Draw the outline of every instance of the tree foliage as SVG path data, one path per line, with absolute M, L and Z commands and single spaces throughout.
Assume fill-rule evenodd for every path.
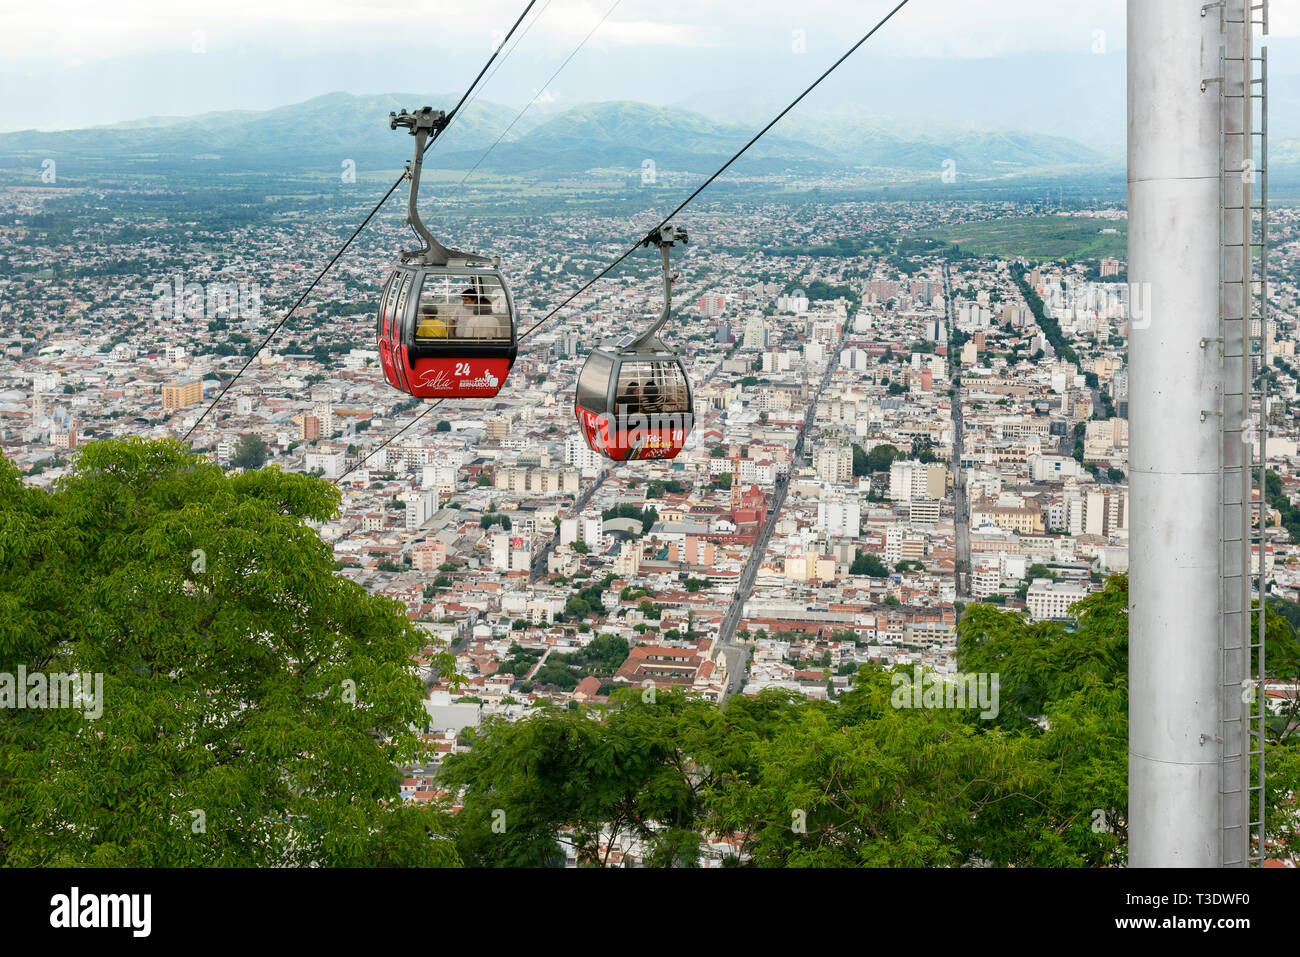
M 259 469 L 263 466 L 270 454 L 268 446 L 260 436 L 253 433 L 249 433 L 242 436 L 237 444 L 235 452 L 231 459 L 232 466 L 249 470 Z
M 0 460 L 0 671 L 102 675 L 102 715 L 76 708 L 0 709 L 0 866 L 135 866 L 434 865 L 455 862 L 445 814 L 399 801 L 396 762 L 408 761 L 422 750 L 413 728 L 423 728 L 422 688 L 411 663 L 428 638 L 408 621 L 403 606 L 335 574 L 333 552 L 307 523 L 331 518 L 340 502 L 332 484 L 272 468 L 231 476 L 178 443 L 130 440 L 88 444 L 53 492 L 23 486 L 13 465 Z M 433 664 L 449 673 L 455 660 L 441 652 Z
M 612 844 L 634 847 L 649 866 L 696 866 L 708 844 L 725 837 L 751 866 L 1112 866 L 1124 864 L 1127 844 L 1128 592 L 1123 575 L 1075 606 L 1072 629 L 978 603 L 963 609 L 957 660 L 962 672 L 999 676 L 996 709 L 920 706 L 898 691 L 917 675 L 911 668 L 861 667 L 847 692 L 828 702 L 777 689 L 730 698 L 723 707 L 661 687 L 652 694 L 610 680 L 629 651 L 626 639 L 604 633 L 569 655 L 552 654 L 526 686 L 572 688 L 583 675 L 596 676 L 609 706 L 539 706 L 519 722 L 494 718 L 462 736 L 471 749 L 446 758 L 439 782 L 464 808 L 453 817 L 446 802 L 404 804 L 398 795 L 399 768 L 425 756 L 417 731 L 427 724 L 412 660 L 428 642 L 399 604 L 336 575 L 332 552 L 310 526 L 336 514 L 340 492 L 328 483 L 271 468 L 231 475 L 177 443 L 130 440 L 89 444 L 53 491 L 25 487 L 13 465 L 0 460 L 0 672 L 102 674 L 102 715 L 78 708 L 0 708 L 0 866 L 73 866 L 560 865 L 569 847 L 583 866 L 609 865 Z M 1275 822 L 1300 788 L 1300 747 L 1293 713 L 1271 720 L 1266 814 Z M 1269 673 L 1285 680 L 1300 678 L 1300 647 L 1292 623 L 1270 603 L 1265 621 Z M 523 677 L 543 652 L 514 645 L 501 671 Z M 614 581 L 608 575 L 571 599 L 590 606 Z M 624 592 L 645 611 L 662 612 L 643 592 Z M 434 667 L 449 674 L 455 663 L 445 651 L 434 654 Z M 1300 850 L 1285 833 L 1277 850 Z
M 874 554 L 858 549 L 855 555 L 855 559 L 850 568 L 850 575 L 863 575 L 876 578 L 884 578 L 889 576 L 889 569 L 882 560 Z

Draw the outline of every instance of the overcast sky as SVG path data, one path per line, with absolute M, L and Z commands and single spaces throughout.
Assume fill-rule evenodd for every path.
M 425 37 L 432 51 L 462 45 L 485 46 L 494 30 L 507 28 L 524 5 L 522 0 L 268 0 L 25 0 L 0 7 L 0 54 L 8 61 L 45 67 L 144 52 L 191 49 L 194 30 L 204 31 L 210 48 L 280 40 L 286 48 L 328 49 L 349 46 L 359 29 L 413 30 Z M 913 0 L 878 43 L 882 52 L 907 55 L 981 57 L 1028 51 L 1089 49 L 1095 30 L 1105 30 L 1122 46 L 1124 0 L 1049 2 L 1042 0 Z M 858 35 L 895 4 L 869 0 L 622 0 L 592 43 L 599 45 L 661 46 L 669 52 L 682 46 L 735 47 L 767 34 L 789 35 L 796 29 L 838 37 Z M 541 14 L 528 39 L 539 47 L 567 48 L 581 38 L 613 3 L 609 0 L 538 0 L 532 15 Z M 1276 9 L 1275 27 L 1294 26 L 1300 11 Z
M 0 129 L 84 127 L 153 115 L 190 114 L 220 109 L 267 109 L 332 91 L 453 93 L 462 89 L 524 6 L 525 0 L 10 0 L 0 5 Z M 681 103 L 697 93 L 767 88 L 784 93 L 813 78 L 896 3 L 891 0 L 537 0 L 517 49 L 481 95 L 490 101 L 524 103 L 613 6 L 612 12 L 550 91 L 560 105 L 600 99 L 633 98 L 655 103 Z M 1038 57 L 1051 69 L 1052 57 L 1112 53 L 1095 61 L 1113 74 L 1124 46 L 1124 0 L 912 0 L 837 76 L 842 96 L 860 101 L 868 91 L 886 113 L 889 94 L 870 71 L 897 58 L 942 60 L 944 70 L 968 61 Z M 1300 2 L 1273 3 L 1273 35 L 1300 36 Z

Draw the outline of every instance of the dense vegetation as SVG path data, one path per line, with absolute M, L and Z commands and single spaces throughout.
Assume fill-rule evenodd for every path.
M 79 451 L 74 470 L 53 492 L 25 487 L 12 464 L 0 459 L 0 672 L 102 674 L 102 715 L 75 708 L 0 708 L 0 866 L 440 865 L 456 861 L 450 842 L 440 839 L 446 815 L 399 801 L 394 763 L 421 753 L 422 689 L 410 663 L 428 640 L 397 603 L 336 574 L 333 553 L 306 522 L 330 518 L 340 505 L 338 489 L 326 482 L 269 468 L 232 476 L 176 443 L 129 440 L 96 442 Z M 455 660 L 440 652 L 432 664 L 449 673 Z
M 606 521 L 618 518 L 627 518 L 639 520 L 641 524 L 642 534 L 647 534 L 658 520 L 658 514 L 654 506 L 647 506 L 643 508 L 631 503 L 626 503 L 602 510 L 602 519 Z
M 1292 542 L 1300 542 L 1300 509 L 1297 509 L 1283 489 L 1281 480 L 1277 473 L 1271 469 L 1266 472 L 1265 481 L 1265 493 L 1268 504 L 1279 513 L 1280 523 L 1287 531 Z

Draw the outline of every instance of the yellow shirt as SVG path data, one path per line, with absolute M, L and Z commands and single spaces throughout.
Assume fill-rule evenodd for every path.
M 420 318 L 417 326 L 416 339 L 431 339 L 440 338 L 444 339 L 448 337 L 447 325 L 440 319 L 432 317 Z

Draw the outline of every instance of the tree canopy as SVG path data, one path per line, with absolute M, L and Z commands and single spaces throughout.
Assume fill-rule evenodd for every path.
M 880 558 L 872 553 L 858 549 L 855 555 L 855 559 L 850 568 L 850 575 L 863 575 L 876 578 L 888 577 L 889 573 L 888 568 Z
M 270 453 L 268 446 L 260 436 L 250 433 L 242 436 L 237 444 L 235 452 L 231 459 L 232 466 L 249 470 L 260 469 L 268 458 Z
M 436 865 L 456 862 L 443 812 L 401 803 L 395 766 L 422 750 L 413 728 L 425 727 L 421 686 L 411 661 L 428 642 L 398 604 L 336 574 L 332 551 L 309 525 L 336 513 L 340 494 L 330 483 L 269 468 L 231 476 L 177 443 L 132 439 L 88 444 L 53 491 L 24 487 L 14 465 L 0 459 L 0 671 L 102 675 L 101 708 L 0 709 L 0 866 L 131 866 Z M 455 660 L 440 652 L 433 665 L 450 672 Z

